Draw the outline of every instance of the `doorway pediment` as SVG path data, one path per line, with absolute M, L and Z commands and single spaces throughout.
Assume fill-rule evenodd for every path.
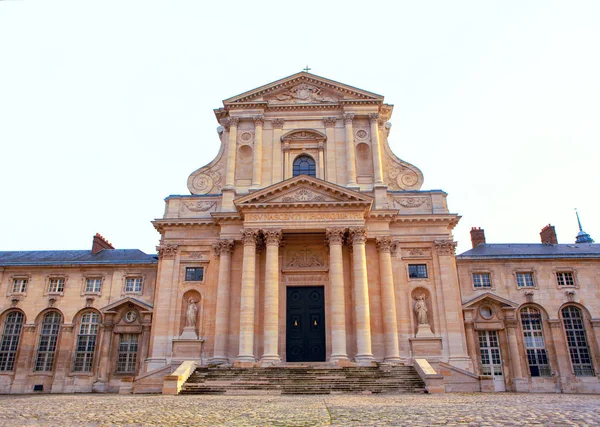
M 273 185 L 234 200 L 236 206 L 241 212 L 256 208 L 288 208 L 311 207 L 334 207 L 338 209 L 345 207 L 364 210 L 370 210 L 374 198 L 364 194 L 338 186 L 326 181 L 304 175 L 301 175 Z

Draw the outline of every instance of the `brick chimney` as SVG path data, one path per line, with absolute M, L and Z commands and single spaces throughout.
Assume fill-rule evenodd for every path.
M 472 245 L 473 249 L 474 248 L 481 244 L 485 244 L 486 243 L 484 230 L 478 227 L 472 227 L 471 232 L 470 230 Z
M 103 250 L 108 249 L 108 250 L 113 249 L 115 249 L 110 242 L 109 242 L 102 236 L 98 233 L 97 232 L 93 239 L 92 254 L 96 254 Z
M 543 228 L 540 233 L 541 241 L 544 244 L 558 244 L 557 239 L 556 230 L 555 232 L 555 227 L 549 224 Z

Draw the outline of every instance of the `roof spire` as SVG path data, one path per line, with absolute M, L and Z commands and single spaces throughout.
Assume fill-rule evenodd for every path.
M 579 232 L 577 234 L 575 243 L 594 243 L 594 241 L 589 234 L 584 231 L 583 231 L 579 215 L 578 214 L 577 208 L 575 208 L 578 224 L 579 228 Z

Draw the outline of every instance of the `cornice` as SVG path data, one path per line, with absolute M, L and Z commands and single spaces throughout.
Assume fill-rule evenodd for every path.
M 391 222 L 397 223 L 418 224 L 435 223 L 446 224 L 452 228 L 456 226 L 461 218 L 462 217 L 456 214 L 439 215 L 424 214 L 420 215 L 397 215 Z
M 371 206 L 372 202 L 368 201 L 340 201 L 336 202 L 326 201 L 318 202 L 312 201 L 302 202 L 276 202 L 254 203 L 248 203 L 238 206 L 239 211 L 256 210 L 262 210 L 276 208 L 296 208 L 319 207 L 334 207 L 338 208 L 343 207 L 343 208 L 352 207 L 367 209 Z
M 212 218 L 202 219 L 197 218 L 191 219 L 168 218 L 164 219 L 158 219 L 151 222 L 157 231 L 162 232 L 167 227 L 208 227 L 217 225 Z
M 394 219 L 398 214 L 399 210 L 395 209 L 388 209 L 386 210 L 376 210 L 368 212 L 367 218 L 370 219 Z

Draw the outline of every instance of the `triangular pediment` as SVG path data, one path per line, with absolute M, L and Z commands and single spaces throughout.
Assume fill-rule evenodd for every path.
M 153 306 L 137 299 L 132 297 L 125 297 L 106 306 L 99 310 L 104 313 L 117 310 L 121 306 L 130 304 L 135 307 L 141 311 L 152 312 Z
M 273 207 L 318 206 L 322 205 L 329 206 L 353 206 L 365 208 L 370 208 L 373 198 L 364 194 L 312 177 L 301 175 L 273 185 L 234 200 L 235 205 L 240 209 L 247 207 Z
M 462 308 L 465 309 L 473 308 L 485 300 L 490 300 L 497 303 L 502 307 L 511 308 L 518 308 L 519 304 L 489 292 L 480 295 L 462 304 Z
M 257 103 L 263 103 L 270 106 L 287 105 L 328 104 L 338 104 L 343 101 L 354 100 L 369 101 L 379 103 L 383 103 L 384 97 L 380 95 L 360 89 L 305 72 L 301 72 L 227 99 L 222 102 L 226 107 L 238 104 Z

